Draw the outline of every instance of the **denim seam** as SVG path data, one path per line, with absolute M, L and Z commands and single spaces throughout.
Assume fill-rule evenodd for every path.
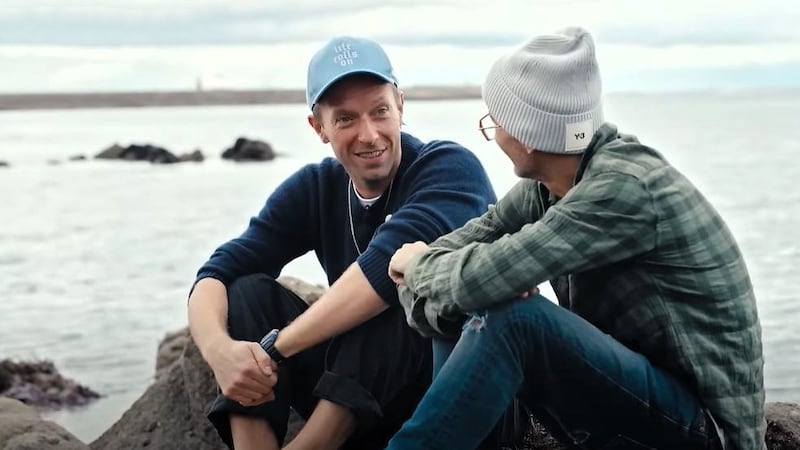
M 597 367 L 573 350 L 567 342 L 557 335 L 544 328 L 543 332 L 551 339 L 559 344 L 566 351 L 573 354 L 587 366 L 593 370 L 610 384 L 616 387 L 635 401 L 653 410 L 658 413 L 659 417 L 689 433 L 697 432 L 692 430 L 691 426 L 685 426 L 679 423 L 669 416 L 662 410 L 645 401 L 623 386 L 613 380 Z M 510 313 L 508 318 L 509 322 L 516 321 L 518 325 L 526 325 L 532 321 L 532 318 L 526 314 L 514 310 Z M 576 314 L 570 311 L 566 311 L 571 314 Z
M 434 444 L 445 444 L 451 441 L 454 434 L 455 430 L 449 433 L 444 432 L 452 427 L 445 426 L 460 417 L 462 410 L 458 408 L 453 415 L 437 415 L 438 419 L 437 422 L 443 426 L 437 426 L 433 428 L 437 430 L 437 433 L 425 437 L 422 448 L 438 448 Z M 469 392 L 474 391 L 479 383 L 478 378 L 468 378 L 468 380 L 462 384 L 454 396 L 458 397 L 467 396 Z M 486 362 L 491 366 L 491 361 L 495 359 L 496 351 L 494 351 L 495 344 L 490 342 L 492 350 L 489 354 L 489 361 Z M 481 331 L 469 330 L 463 330 L 462 334 L 469 332 L 479 333 Z
M 436 448 L 436 444 L 440 442 L 444 443 L 450 441 L 451 437 L 454 433 L 453 431 L 449 431 L 451 427 L 447 427 L 446 424 L 455 421 L 459 416 L 459 409 L 453 415 L 437 415 L 433 417 L 439 417 L 437 425 L 433 429 L 438 430 L 434 433 L 428 433 L 426 435 L 421 443 L 424 444 L 422 448 Z M 462 384 L 462 389 L 459 390 L 458 395 L 462 395 L 465 394 Z

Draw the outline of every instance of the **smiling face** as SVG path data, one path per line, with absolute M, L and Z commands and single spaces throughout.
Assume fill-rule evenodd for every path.
M 328 89 L 319 103 L 315 106 L 313 115 L 309 116 L 309 122 L 324 143 L 330 143 L 336 157 L 351 177 L 358 192 L 365 197 L 379 196 L 389 185 L 400 164 L 401 154 L 400 129 L 402 121 L 403 97 L 395 86 L 368 75 L 354 75 L 341 80 Z

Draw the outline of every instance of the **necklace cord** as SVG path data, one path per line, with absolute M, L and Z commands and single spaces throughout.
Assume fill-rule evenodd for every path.
M 350 190 L 352 189 L 355 193 L 355 189 L 351 178 L 348 180 L 347 189 L 348 217 L 352 240 L 358 255 L 361 256 L 362 252 L 359 246 L 354 229 L 354 223 L 352 211 L 352 196 Z M 389 186 L 386 200 L 384 204 L 383 210 L 384 214 L 391 198 L 394 179 L 392 179 Z M 377 229 L 372 237 L 374 238 Z

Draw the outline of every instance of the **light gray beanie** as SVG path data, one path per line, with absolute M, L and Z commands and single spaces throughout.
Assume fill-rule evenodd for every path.
M 591 141 L 593 135 L 603 122 L 601 99 L 601 84 L 593 40 L 590 34 L 582 28 L 567 28 L 550 35 L 537 36 L 517 50 L 502 57 L 492 65 L 482 89 L 482 95 L 491 116 L 505 131 L 531 149 L 547 152 L 577 154 L 582 153 Z

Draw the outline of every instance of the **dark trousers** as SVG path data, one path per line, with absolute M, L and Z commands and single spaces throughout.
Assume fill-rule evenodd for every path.
M 213 403 L 208 416 L 226 444 L 233 449 L 229 420 L 230 413 L 262 417 L 268 421 L 281 444 L 285 438 L 290 406 L 307 420 L 319 399 L 325 399 L 349 409 L 357 418 L 357 429 L 343 448 L 365 450 L 383 448 L 391 437 L 410 416 L 430 383 L 431 375 L 431 344 L 407 326 L 402 308 L 394 307 L 353 329 L 291 357 L 280 366 L 275 392 L 275 400 L 255 407 L 244 407 L 220 394 Z M 259 274 L 240 278 L 228 287 L 228 332 L 235 340 L 258 341 L 272 328 L 283 328 L 309 307 L 302 299 L 267 275 Z

